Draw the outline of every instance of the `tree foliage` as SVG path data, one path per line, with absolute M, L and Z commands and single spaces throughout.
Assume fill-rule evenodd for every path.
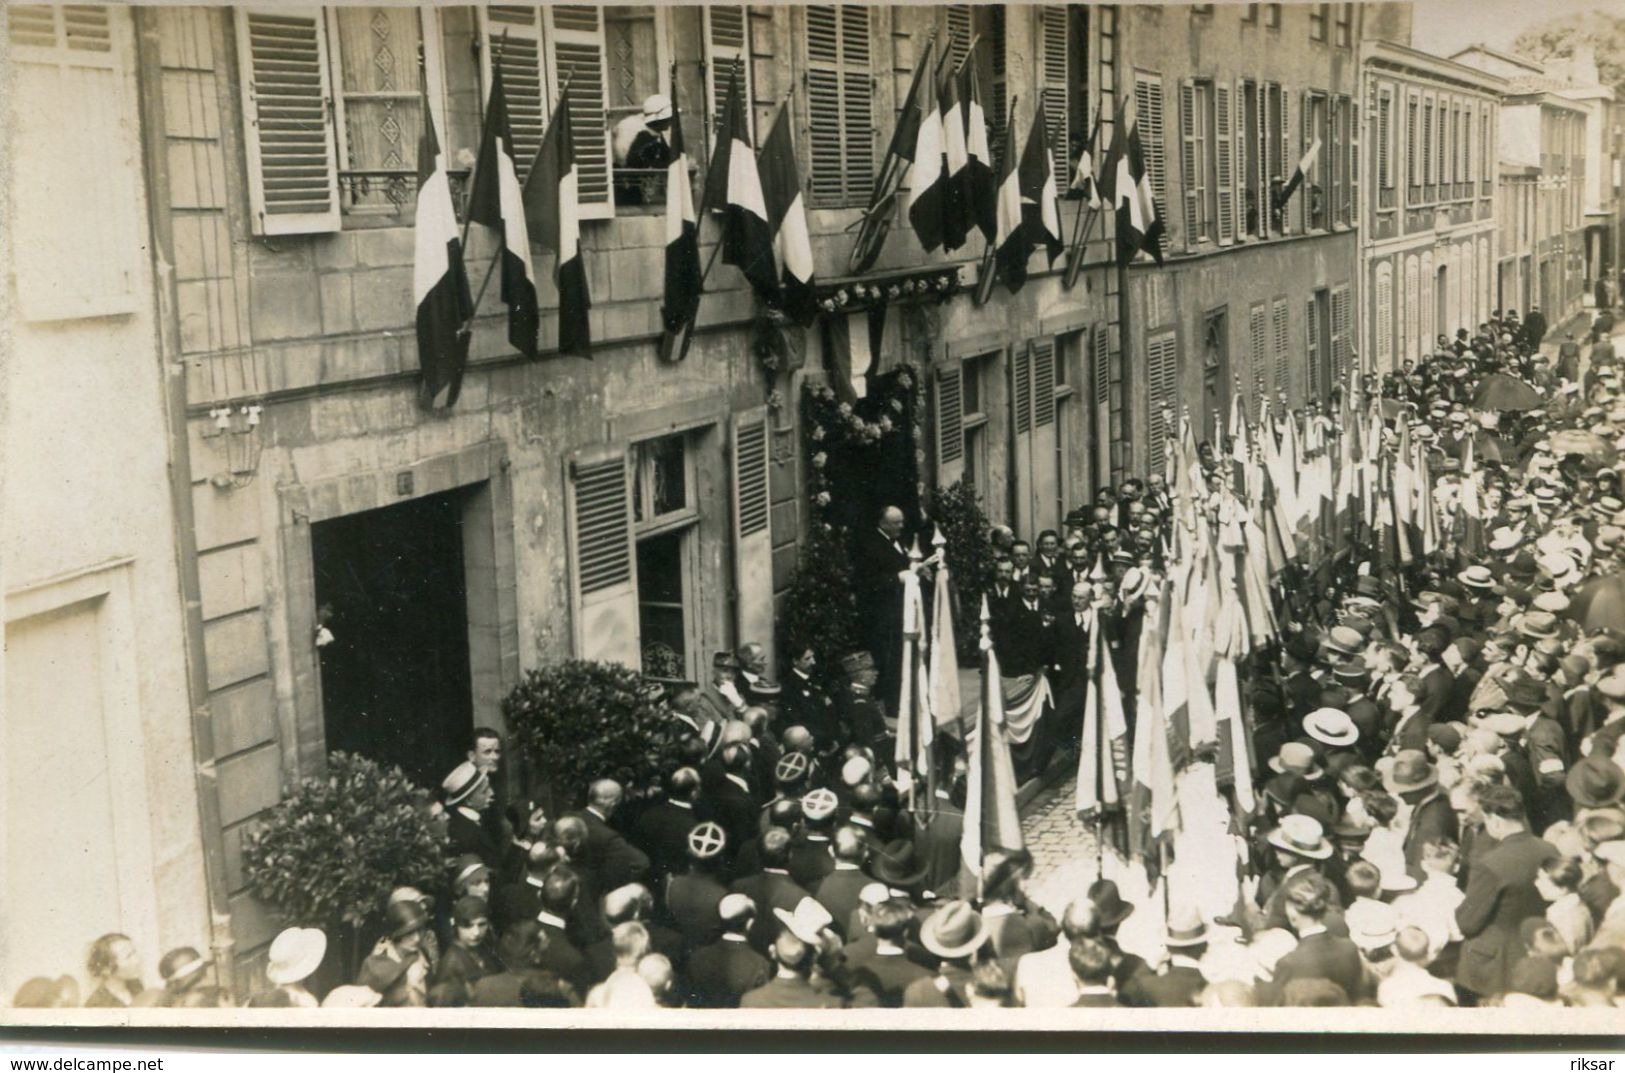
M 385 768 L 362 756 L 337 751 L 330 754 L 326 775 L 301 780 L 259 823 L 246 840 L 243 853 L 245 872 L 256 895 L 274 908 L 288 923 L 329 929 L 340 923 L 357 927 L 381 905 L 391 889 L 405 884 L 433 888 L 444 866 L 443 849 L 424 807 L 429 797 L 396 767 Z
M 589 782 L 603 778 L 615 779 L 633 796 L 657 784 L 677 762 L 677 725 L 657 693 L 646 689 L 640 674 L 619 663 L 575 660 L 529 672 L 503 702 L 503 710 L 514 740 L 532 768 L 551 788 L 558 809 L 583 803 Z
M 797 568 L 784 604 L 782 624 L 786 656 L 791 659 L 807 648 L 812 649 L 825 676 L 835 673 L 841 658 L 861 646 L 857 605 L 850 578 L 850 567 L 845 529 L 816 520 L 802 548 Z
M 1614 88 L 1617 93 L 1625 92 L 1625 18 L 1601 9 L 1553 17 L 1524 30 L 1514 41 L 1512 48 L 1515 53 L 1538 62 L 1572 57 L 1577 44 L 1588 44 L 1594 49 L 1601 83 Z

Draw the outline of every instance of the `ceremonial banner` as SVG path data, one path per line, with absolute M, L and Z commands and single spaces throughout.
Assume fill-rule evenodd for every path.
M 967 898 L 973 890 L 979 896 L 982 859 L 988 851 L 1024 848 L 1013 768 L 1006 732 L 999 665 L 990 634 L 988 609 L 983 599 L 981 649 L 983 653 L 982 696 L 973 731 L 966 740 L 968 760 L 966 805 L 961 841 L 961 873 L 959 889 Z

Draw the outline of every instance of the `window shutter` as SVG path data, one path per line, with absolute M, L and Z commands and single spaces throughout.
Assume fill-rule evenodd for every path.
M 579 452 L 569 464 L 567 478 L 575 652 L 576 658 L 618 662 L 634 668 L 641 666 L 641 654 L 631 506 L 631 488 L 624 446 Z
M 937 436 L 937 486 L 947 488 L 960 480 L 964 470 L 964 442 L 962 402 L 962 364 L 957 360 L 952 360 L 938 367 L 936 378 L 935 403 L 936 407 L 935 420 Z
M 1271 231 L 1271 220 L 1270 203 L 1271 199 L 1270 168 L 1272 141 L 1270 122 L 1270 101 L 1275 94 L 1272 86 L 1260 82 L 1257 93 L 1258 158 L 1254 165 L 1257 178 L 1258 200 L 1257 209 L 1259 237 L 1267 237 Z
M 1163 91 L 1160 79 L 1153 75 L 1137 75 L 1135 85 L 1138 125 L 1145 156 L 1146 170 L 1152 181 L 1153 192 L 1160 211 L 1166 207 L 1165 138 L 1163 115 Z
M 1241 83 L 1237 83 L 1234 92 L 1235 111 L 1233 117 L 1234 140 L 1233 144 L 1234 162 L 1232 197 L 1232 229 L 1236 241 L 1242 241 L 1247 235 L 1245 196 L 1248 172 L 1248 163 L 1246 155 L 1247 130 L 1246 125 L 1246 91 Z
M 1343 103 L 1345 124 L 1343 132 L 1349 143 L 1349 162 L 1346 175 L 1347 188 L 1342 221 L 1349 226 L 1356 226 L 1361 214 L 1360 193 L 1360 133 L 1363 125 L 1360 121 L 1356 99 L 1345 97 Z
M 969 53 L 969 45 L 974 33 L 972 4 L 951 4 L 944 7 L 944 24 L 949 36 L 949 46 L 950 61 L 955 69 L 962 65 Z
M 1030 352 L 1025 348 L 1016 348 L 1012 355 L 1012 374 L 1013 378 L 1012 403 L 1013 423 L 1017 435 L 1023 435 L 1031 431 L 1033 414 L 1032 403 L 1032 362 Z
M 1289 395 L 1289 333 L 1287 300 L 1283 297 L 1279 297 L 1274 300 L 1272 311 L 1273 346 L 1272 367 L 1273 392 L 1284 399 Z
M 1260 405 L 1268 389 L 1266 375 L 1269 359 L 1267 347 L 1267 313 L 1264 303 L 1256 303 L 1251 307 L 1249 320 L 1250 340 L 1250 353 L 1249 358 L 1252 368 L 1253 397 L 1251 411 L 1252 415 L 1256 420 Z
M 1277 175 L 1284 181 L 1289 178 L 1296 163 L 1296 157 L 1293 151 L 1290 135 L 1292 129 L 1290 123 L 1290 93 L 1283 87 L 1279 94 L 1278 134 L 1279 138 L 1280 156 L 1277 162 Z M 1281 224 L 1281 234 L 1291 234 L 1289 213 L 1283 209 Z
M 1056 369 L 1055 364 L 1055 342 L 1051 337 L 1031 342 L 1032 379 L 1033 387 L 1033 421 L 1037 427 L 1051 426 L 1055 418 Z
M 527 176 L 544 133 L 547 111 L 544 89 L 542 36 L 539 7 L 494 5 L 486 8 L 478 8 L 483 45 L 481 53 L 483 86 L 490 87 L 492 63 L 500 67 L 508 108 L 516 164 L 521 184 Z
M 842 66 L 842 108 L 844 139 L 844 196 L 847 204 L 863 204 L 872 188 L 875 168 L 875 125 L 873 111 L 875 89 L 872 74 L 872 54 L 869 7 L 848 4 L 839 7 L 842 30 L 841 50 Z
M 1178 414 L 1176 410 L 1178 366 L 1176 333 L 1167 331 L 1150 338 L 1147 345 L 1147 398 L 1148 410 L 1147 431 L 1148 473 L 1159 473 L 1163 471 L 1166 443 L 1170 427 L 1177 427 Z
M 702 7 L 705 28 L 704 39 L 707 76 L 708 106 L 712 117 L 710 127 L 713 136 L 719 128 L 730 76 L 736 65 L 741 74 L 742 91 L 746 107 L 747 126 L 754 142 L 754 116 L 752 84 L 752 67 L 749 55 L 749 34 L 747 9 L 743 6 L 714 5 Z
M 586 220 L 614 217 L 614 207 L 610 186 L 612 161 L 607 119 L 606 45 L 600 7 L 583 5 L 550 5 L 542 8 L 548 49 L 547 75 L 550 102 L 557 100 L 561 88 L 569 81 L 571 110 L 569 118 L 575 151 L 580 217 Z
M 1376 319 L 1375 342 L 1375 356 L 1377 370 L 1386 372 L 1393 367 L 1393 340 L 1395 326 L 1393 316 L 1393 273 L 1391 263 L 1384 262 L 1378 266 L 1376 273 L 1375 292 L 1375 315 Z
M 1063 189 L 1070 179 L 1070 138 L 1068 96 L 1071 83 L 1068 46 L 1070 5 L 1044 5 L 1034 9 L 1040 17 L 1041 65 L 1041 97 L 1047 131 L 1050 138 L 1055 175 L 1058 183 Z
M 733 416 L 731 461 L 732 469 L 734 539 L 735 625 L 737 643 L 757 642 L 767 648 L 768 666 L 774 666 L 774 621 L 772 547 L 769 493 L 769 462 L 767 412 L 765 406 Z
M 1306 302 L 1306 349 L 1309 380 L 1308 386 L 1310 398 L 1319 398 L 1322 390 L 1321 386 L 1319 340 L 1320 333 L 1315 300 L 1312 296 Z
M 1217 237 L 1220 244 L 1231 244 L 1235 238 L 1235 208 L 1234 139 L 1232 127 L 1232 94 L 1229 84 L 1215 83 L 1213 91 L 1215 124 L 1214 137 L 1217 180 Z
M 1195 130 L 1195 85 L 1187 79 L 1180 84 L 1180 97 L 1181 177 L 1183 192 L 1184 216 L 1184 240 L 1187 248 L 1195 245 L 1198 235 L 1198 214 L 1199 183 L 1197 169 L 1200 163 L 1197 158 Z
M 1334 385 L 1345 385 L 1348 362 L 1351 349 L 1351 341 L 1349 335 L 1349 289 L 1345 286 L 1333 291 L 1331 312 L 1332 326 L 1331 361 Z
M 137 286 L 142 271 L 144 226 L 137 193 L 141 188 L 139 111 L 125 84 L 134 58 L 129 15 L 123 7 L 12 5 L 5 10 L 12 72 L 7 105 L 15 127 L 16 147 L 30 146 L 28 182 L 20 168 L 8 191 L 14 211 L 7 217 L 15 249 L 26 252 L 26 269 L 14 272 L 19 317 L 36 322 L 127 314 L 140 308 Z M 65 124 L 64 102 L 72 102 L 73 122 Z
M 257 236 L 338 232 L 341 224 L 326 38 L 320 8 L 239 8 L 235 18 L 241 82 L 252 230 Z
M 1109 330 L 1104 324 L 1095 329 L 1092 342 L 1092 369 L 1093 391 L 1095 404 L 1100 407 L 1109 406 L 1110 400 L 1110 377 Z
M 811 5 L 805 8 L 807 64 L 806 77 L 811 149 L 811 196 L 814 204 L 826 207 L 841 207 L 865 202 L 874 176 L 874 129 L 869 8 L 852 5 Z

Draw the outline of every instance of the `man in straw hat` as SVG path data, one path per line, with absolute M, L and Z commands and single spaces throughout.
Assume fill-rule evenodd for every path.
M 1158 1007 L 1188 1007 L 1196 1005 L 1196 999 L 1208 982 L 1201 969 L 1201 961 L 1208 947 L 1208 927 L 1195 906 L 1186 904 L 1175 907 L 1169 917 L 1163 943 L 1168 953 L 1168 961 L 1156 972 L 1143 967 L 1122 988 L 1121 996 L 1123 1005 Z
M 925 921 L 921 928 L 920 943 L 937 961 L 936 974 L 912 983 L 905 991 L 903 1005 L 907 1007 L 938 1007 L 961 1008 L 969 1006 L 969 991 L 972 983 L 971 962 L 988 941 L 988 928 L 981 915 L 967 901 L 955 900 L 943 905 Z
M 471 761 L 464 761 L 456 766 L 442 782 L 443 799 L 448 811 L 448 855 L 455 856 L 467 853 L 475 854 L 490 867 L 495 868 L 503 862 L 503 855 L 496 842 L 491 836 L 482 814 L 494 799 L 488 775 Z

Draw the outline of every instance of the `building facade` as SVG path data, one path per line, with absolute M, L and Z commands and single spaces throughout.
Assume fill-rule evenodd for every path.
M 168 420 L 181 369 L 161 362 L 156 341 L 167 334 L 155 307 L 165 270 L 148 257 L 150 199 L 142 180 L 136 15 L 128 7 L 11 7 L 4 14 L 15 168 L 0 256 L 9 276 L 0 304 L 6 327 L 3 433 L 4 483 L 0 509 L 0 620 L 4 625 L 0 710 L 1 815 L 0 995 L 9 997 L 30 976 L 76 976 L 86 996 L 85 957 L 92 940 L 105 933 L 125 932 L 138 947 L 144 979 L 154 982 L 159 954 L 181 944 L 206 950 L 225 933 L 211 931 L 209 884 L 221 862 L 205 858 L 199 788 L 210 780 L 193 753 L 210 729 L 190 701 L 199 652 L 189 644 L 181 570 L 185 547 L 168 470 L 186 430 Z
M 1361 237 L 1361 274 L 1367 298 L 1361 325 L 1362 349 L 1378 373 L 1433 353 L 1435 338 L 1465 328 L 1471 333 L 1497 307 L 1494 270 L 1496 170 L 1500 95 L 1506 84 L 1503 79 L 1387 41 L 1368 39 L 1363 48 L 1366 131 L 1366 210 Z

